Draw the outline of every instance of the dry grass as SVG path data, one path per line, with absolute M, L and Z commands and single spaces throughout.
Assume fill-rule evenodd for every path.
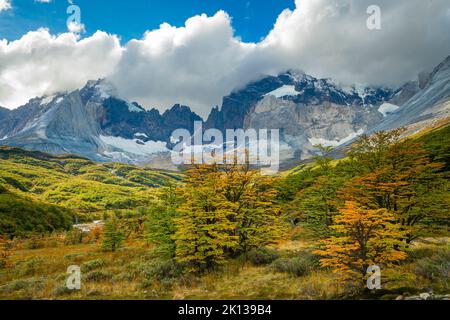
M 150 280 L 145 278 L 145 272 L 154 257 L 150 256 L 150 250 L 138 242 L 129 242 L 125 248 L 115 253 L 101 252 L 98 244 L 88 244 L 31 250 L 25 249 L 15 250 L 11 256 L 9 268 L 0 271 L 0 299 L 220 299 L 337 299 L 343 296 L 344 288 L 335 275 L 329 271 L 318 269 L 299 277 L 275 271 L 270 265 L 262 266 L 254 266 L 249 263 L 239 259 L 231 261 L 220 270 L 197 277 L 191 276 L 182 276 L 176 279 Z M 415 274 L 415 261 L 411 260 L 384 274 L 384 289 L 396 291 L 400 288 L 418 289 L 431 288 L 438 291 L 448 291 L 448 280 L 435 282 Z M 447 241 L 428 239 L 418 243 L 414 247 L 416 258 L 420 259 L 424 256 L 436 256 L 438 250 L 449 250 Z M 84 265 L 90 265 L 83 274 L 81 291 L 69 292 L 65 287 L 67 267 L 71 265 Z M 311 248 L 313 243 L 302 241 L 287 241 L 278 245 L 276 249 L 284 256 L 295 256 Z
M 338 296 L 342 292 L 342 288 L 336 285 L 335 276 L 329 272 L 315 272 L 304 277 L 295 277 L 287 274 L 274 272 L 267 267 L 261 267 L 245 266 L 237 273 L 233 273 L 225 272 L 221 274 L 214 273 L 203 277 L 196 286 L 191 287 L 181 286 L 175 288 L 174 298 L 179 299 L 229 299 L 233 300 L 248 299 L 253 299 L 257 300 L 264 299 L 274 300 L 279 299 L 291 300 L 298 299 L 327 299 Z
M 72 246 L 31 250 L 24 249 L 15 251 L 11 257 L 10 267 L 0 273 L 0 299 L 77 299 L 94 297 L 103 299 L 114 298 L 145 298 L 145 293 L 137 289 L 138 281 L 130 280 L 112 279 L 96 282 L 82 281 L 82 290 L 64 294 L 64 290 L 60 290 L 65 286 L 67 268 L 72 265 L 81 265 L 87 262 L 100 259 L 105 261 L 105 265 L 101 267 L 99 271 L 119 276 L 130 262 L 140 259 L 148 250 L 140 247 L 128 246 L 124 249 L 115 253 L 101 252 L 97 244 L 83 244 Z M 5 285 L 17 286 L 18 290 L 8 290 Z

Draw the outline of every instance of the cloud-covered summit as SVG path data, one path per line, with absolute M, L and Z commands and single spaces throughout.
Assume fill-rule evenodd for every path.
M 318 77 L 327 77 L 345 83 L 395 86 L 415 77 L 418 72 L 432 67 L 450 53 L 450 6 L 447 0 L 424 1 L 420 0 L 377 0 L 381 10 L 381 30 L 369 31 L 366 26 L 367 8 L 374 1 L 364 0 L 296 0 L 296 9 L 282 11 L 269 35 L 257 43 L 245 43 L 234 35 L 231 17 L 223 10 L 210 17 L 202 15 L 191 17 L 181 28 L 163 24 L 157 29 L 147 31 L 141 39 L 134 39 L 121 46 L 118 36 L 99 31 L 90 37 L 80 38 L 70 33 L 52 35 L 45 29 L 29 32 L 17 41 L 0 41 L 0 105 L 12 108 L 19 106 L 32 97 L 81 87 L 87 80 L 107 77 L 115 84 L 121 97 L 138 102 L 147 107 L 158 107 L 161 111 L 177 103 L 190 105 L 192 109 L 203 116 L 207 114 L 212 106 L 220 104 L 222 97 L 231 91 L 266 74 L 274 74 L 290 69 L 299 69 Z

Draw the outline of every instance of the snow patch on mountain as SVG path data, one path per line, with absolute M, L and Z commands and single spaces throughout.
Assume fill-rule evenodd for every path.
M 144 110 L 133 104 L 129 103 L 127 103 L 128 109 L 131 112 L 143 112 Z
M 40 105 L 42 106 L 46 105 L 50 103 L 54 100 L 55 96 L 46 96 L 48 97 L 44 97 L 41 101 Z
M 353 92 L 356 92 L 363 100 L 364 102 L 364 99 L 367 95 L 367 91 L 366 87 L 359 84 L 357 84 L 353 86 Z
M 135 133 L 134 136 L 138 138 L 139 137 L 149 138 L 148 137 L 145 133 L 143 133 L 137 132 L 139 133 Z
M 356 132 L 351 133 L 350 135 L 342 139 L 329 140 L 322 138 L 315 138 L 313 137 L 308 139 L 311 144 L 311 145 L 315 146 L 316 145 L 320 145 L 332 147 L 336 147 L 344 144 L 350 141 L 363 134 L 364 130 L 361 129 Z
M 383 114 L 384 117 L 386 117 L 390 114 L 393 113 L 399 109 L 400 107 L 396 105 L 389 103 L 384 103 L 379 107 L 378 111 Z
M 281 87 L 266 94 L 266 96 L 270 96 L 268 95 L 274 96 L 277 98 L 281 98 L 287 96 L 296 96 L 300 93 L 296 91 L 295 86 L 291 85 L 285 85 Z
M 127 139 L 118 137 L 99 135 L 102 142 L 114 148 L 119 149 L 125 152 L 137 155 L 148 155 L 156 153 L 164 152 L 169 151 L 166 147 L 166 143 L 159 141 L 149 141 L 144 143 L 138 139 Z

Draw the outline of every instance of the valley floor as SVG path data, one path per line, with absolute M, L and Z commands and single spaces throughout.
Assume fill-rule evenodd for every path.
M 343 296 L 344 289 L 334 273 L 318 268 L 300 276 L 276 271 L 272 265 L 255 265 L 243 259 L 232 260 L 220 270 L 210 272 L 202 276 L 184 276 L 173 278 L 170 274 L 164 275 L 157 280 L 149 276 L 154 258 L 148 248 L 138 242 L 128 242 L 125 247 L 115 253 L 102 252 L 97 244 L 83 244 L 71 246 L 48 247 L 39 249 L 19 249 L 14 251 L 10 258 L 9 267 L 0 271 L 0 299 L 150 299 L 154 300 L 165 299 L 334 299 L 356 298 L 361 299 L 395 299 L 402 295 L 405 297 L 431 291 L 437 294 L 450 293 L 448 273 L 449 269 L 448 260 L 443 259 L 443 265 L 436 264 L 436 256 L 448 256 L 450 252 L 449 239 L 426 239 L 415 244 L 408 260 L 389 272 L 389 281 L 384 278 L 383 290 L 364 296 L 353 297 Z M 274 248 L 285 258 L 297 257 L 314 244 L 307 241 L 287 241 Z M 67 268 L 72 265 L 81 266 L 82 275 L 81 290 L 72 292 L 66 288 Z M 443 269 L 447 277 L 437 276 L 437 271 L 442 273 Z

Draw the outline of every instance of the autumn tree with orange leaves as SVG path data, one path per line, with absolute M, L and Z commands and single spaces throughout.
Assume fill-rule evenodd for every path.
M 406 258 L 406 254 L 401 249 L 403 244 L 401 243 L 402 234 L 397 225 L 395 217 L 391 212 L 385 209 L 367 209 L 357 205 L 357 203 L 348 201 L 335 218 L 335 223 L 332 227 L 336 230 L 337 235 L 321 241 L 321 249 L 314 252 L 322 257 L 321 264 L 324 267 L 329 267 L 344 280 L 352 284 L 359 290 L 365 287 L 367 277 L 366 273 L 369 266 L 373 265 L 377 265 L 381 267 L 387 267 Z
M 386 209 L 394 214 L 397 221 L 405 231 L 405 241 L 408 243 L 421 235 L 422 228 L 421 223 L 447 213 L 448 197 L 445 197 L 446 191 L 446 182 L 439 170 L 443 164 L 432 162 L 422 144 L 411 139 L 403 140 L 402 135 L 405 129 L 398 129 L 388 132 L 380 132 L 370 137 L 363 137 L 356 142 L 349 153 L 351 160 L 354 164 L 354 168 L 358 175 L 349 182 L 346 187 L 341 190 L 340 197 L 346 201 L 356 201 L 365 207 L 372 209 Z

